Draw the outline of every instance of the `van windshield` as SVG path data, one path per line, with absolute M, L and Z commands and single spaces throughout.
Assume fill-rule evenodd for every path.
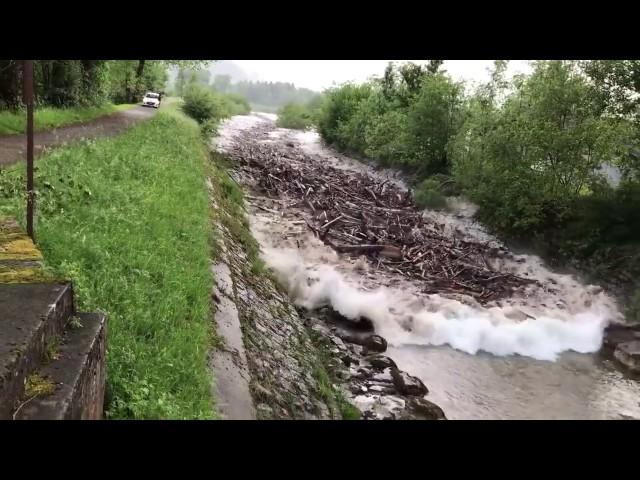
M 147 93 L 146 96 L 148 98 L 158 98 L 159 96 L 158 94 L 154 93 Z

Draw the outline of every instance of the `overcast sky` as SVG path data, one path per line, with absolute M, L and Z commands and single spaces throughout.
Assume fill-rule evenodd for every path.
M 361 82 L 366 80 L 373 75 L 382 75 L 389 60 L 233 60 L 237 65 L 248 73 L 250 77 L 265 81 L 285 81 L 294 83 L 298 87 L 304 87 L 319 91 L 332 85 L 350 81 Z M 488 79 L 488 70 L 492 65 L 494 60 L 445 60 L 444 67 L 456 80 L 483 81 Z M 518 73 L 527 73 L 530 69 L 527 61 L 517 60 L 511 60 L 507 72 L 508 76 Z M 427 61 L 414 61 L 420 63 Z

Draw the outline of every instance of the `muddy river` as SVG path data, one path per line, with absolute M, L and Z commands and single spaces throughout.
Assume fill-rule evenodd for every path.
M 387 353 L 404 370 L 420 378 L 430 388 L 428 399 L 440 405 L 449 419 L 640 419 L 640 383 L 628 377 L 599 355 L 604 328 L 608 323 L 621 321 L 622 317 L 614 300 L 597 286 L 584 284 L 572 276 L 550 271 L 541 259 L 533 255 L 514 254 L 507 258 L 493 261 L 493 269 L 538 280 L 539 284 L 516 297 L 481 305 L 472 298 L 423 293 L 419 285 L 407 279 L 378 271 L 366 261 L 339 256 L 310 233 L 295 211 L 274 201 L 268 209 L 251 209 L 252 228 L 262 247 L 265 261 L 288 288 L 294 301 L 301 306 L 312 308 L 328 304 L 348 318 L 367 317 L 373 321 L 377 333 L 386 338 L 389 346 Z M 234 142 L 282 143 L 299 153 L 298 157 L 349 171 L 365 173 L 406 188 L 400 175 L 393 171 L 375 170 L 364 163 L 337 153 L 323 145 L 316 133 L 275 128 L 275 116 L 266 114 L 233 117 L 222 125 L 217 143 L 221 150 L 232 148 Z M 447 233 L 467 240 L 504 246 L 472 218 L 476 207 L 461 198 L 449 198 L 447 212 L 424 211 L 424 219 L 441 225 Z

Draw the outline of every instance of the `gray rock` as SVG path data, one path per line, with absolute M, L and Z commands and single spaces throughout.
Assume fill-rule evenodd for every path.
M 606 328 L 603 342 L 603 346 L 612 350 L 616 348 L 616 346 L 622 343 L 630 342 L 636 340 L 640 340 L 640 327 L 636 325 L 628 325 L 612 324 Z
M 361 380 L 364 380 L 370 378 L 373 374 L 374 373 L 370 370 L 362 367 L 357 369 L 357 373 L 353 375 L 353 378 Z
M 330 338 L 332 342 L 333 342 L 335 346 L 342 350 L 346 350 L 346 347 L 344 343 L 339 337 L 332 335 Z
M 326 365 L 329 370 L 333 372 L 337 370 L 341 366 L 341 362 L 337 359 L 333 358 L 326 363 Z
M 632 341 L 618 344 L 614 352 L 614 357 L 623 365 L 633 372 L 640 373 L 640 340 L 634 340 Z
M 446 420 L 446 417 L 442 409 L 437 405 L 421 397 L 407 399 L 407 410 L 412 413 L 425 419 L 432 420 Z
M 259 418 L 273 418 L 273 409 L 266 404 L 262 403 L 261 403 L 256 406 L 257 413 Z
M 379 373 L 377 373 L 371 377 L 371 381 L 373 381 L 381 383 L 394 383 L 394 381 L 391 372 L 391 368 L 388 368 Z
M 384 369 L 397 367 L 394 361 L 390 358 L 386 356 L 382 355 L 373 355 L 366 358 L 367 361 L 375 368 L 383 370 Z
M 395 386 L 399 392 L 405 395 L 420 396 L 426 395 L 428 393 L 428 389 L 420 379 L 400 370 L 394 367 L 391 371 L 391 375 Z
M 371 335 L 365 339 L 365 343 L 362 345 L 369 351 L 376 352 L 380 353 L 386 351 L 387 347 L 387 343 L 385 339 L 378 335 Z
M 344 354 L 341 358 L 342 361 L 345 366 L 349 367 L 352 365 L 358 365 L 360 360 L 356 357 L 347 353 L 348 354 Z
M 331 414 L 329 408 L 323 403 L 317 400 L 314 404 L 316 412 L 317 412 L 319 418 L 323 419 L 330 418 Z
M 267 400 L 273 397 L 273 393 L 268 390 L 258 383 L 257 382 L 253 384 L 253 389 L 257 398 Z

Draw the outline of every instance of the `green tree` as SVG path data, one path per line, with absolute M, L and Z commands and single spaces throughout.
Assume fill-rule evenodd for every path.
M 426 68 L 426 69 L 429 73 L 433 74 L 437 73 L 439 69 L 442 65 L 444 61 L 442 60 L 430 60 Z
M 617 116 L 632 118 L 636 122 L 640 121 L 640 60 L 598 60 L 581 62 L 581 66 L 593 82 L 593 92 L 602 103 L 602 107 L 607 113 Z
M 601 115 L 600 108 L 576 62 L 554 61 L 536 62 L 533 74 L 515 85 L 515 91 L 506 100 L 502 108 L 498 109 L 490 100 L 500 76 L 492 78 L 493 85 L 480 91 L 480 96 L 472 100 L 468 118 L 451 147 L 455 174 L 484 209 L 485 217 L 501 229 L 523 232 L 561 221 L 570 209 L 573 201 L 587 193 L 597 181 L 596 169 L 602 164 L 623 154 L 622 141 L 629 133 L 626 125 Z
M 463 85 L 459 83 L 453 82 L 448 75 L 441 73 L 432 73 L 422 78 L 422 82 L 420 88 L 408 110 L 407 127 L 410 156 L 408 160 L 409 165 L 415 168 L 420 177 L 440 173 L 448 173 L 450 168 L 447 153 L 447 148 L 449 141 L 456 132 L 460 122 L 461 116 Z

